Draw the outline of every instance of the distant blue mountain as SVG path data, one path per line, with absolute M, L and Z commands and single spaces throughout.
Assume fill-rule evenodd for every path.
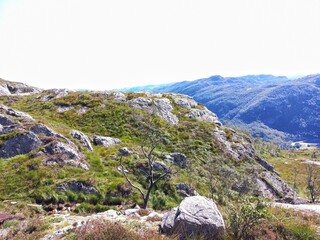
M 273 139 L 275 135 L 281 138 L 291 137 L 292 140 L 302 140 L 320 143 L 320 74 L 307 76 L 297 79 L 290 79 L 284 76 L 262 75 L 252 75 L 237 77 L 223 77 L 218 75 L 192 81 L 186 81 L 160 86 L 150 86 L 147 88 L 139 87 L 139 91 L 146 90 L 157 92 L 171 92 L 185 94 L 192 96 L 195 100 L 205 105 L 212 111 L 216 113 L 222 121 L 230 123 L 240 127 L 246 126 L 250 128 L 253 134 L 258 135 L 268 140 Z M 132 88 L 126 90 L 136 91 Z

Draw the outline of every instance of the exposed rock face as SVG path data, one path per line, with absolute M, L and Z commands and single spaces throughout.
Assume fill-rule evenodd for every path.
M 169 99 L 165 98 L 157 98 L 153 100 L 150 98 L 139 97 L 128 101 L 128 104 L 133 107 L 140 109 L 145 110 L 152 112 L 154 112 L 164 120 L 170 124 L 173 125 L 177 124 L 179 121 L 178 117 L 172 113 L 173 108 Z
M 45 153 L 52 155 L 58 155 L 58 154 L 66 156 L 68 158 L 76 160 L 80 160 L 82 159 L 82 155 L 75 149 L 75 147 L 70 144 L 66 144 L 58 141 L 54 141 L 52 142 L 46 146 L 45 147 Z
M 169 213 L 165 214 L 162 220 L 161 225 L 161 231 L 166 234 L 177 234 L 180 239 L 186 239 L 190 237 L 202 236 L 201 240 L 202 239 L 221 239 L 225 231 L 225 226 L 224 221 L 221 215 L 214 202 L 210 199 L 205 198 L 201 196 L 186 197 L 181 203 L 178 208 L 172 209 Z
M 0 115 L 0 124 L 3 126 L 8 126 L 16 124 L 16 122 L 15 122 L 11 119 L 1 114 Z
M 5 84 L 5 86 L 1 85 L 0 86 L 0 95 L 10 95 L 11 94 L 9 90 Z
M 106 147 L 109 147 L 117 144 L 121 144 L 121 140 L 120 140 L 116 138 L 107 137 L 101 136 L 94 136 L 93 140 L 96 145 L 102 145 Z
M 42 99 L 44 101 L 48 101 L 59 98 L 69 95 L 68 94 L 75 91 L 67 89 L 51 89 L 44 91 L 49 95 L 45 95 Z
M 159 116 L 165 120 L 167 122 L 172 125 L 174 125 L 178 124 L 179 121 L 177 116 L 173 114 L 172 113 L 173 108 L 169 99 L 165 98 L 158 98 L 160 99 L 155 99 L 154 102 L 158 112 L 157 112 Z
M 33 133 L 29 132 L 30 133 L 19 133 L 10 138 L 4 142 L 3 146 L 0 149 L 0 157 L 7 158 L 12 157 L 14 156 L 28 153 L 37 148 L 42 144 L 41 140 Z
M 260 190 L 262 195 L 269 198 L 274 199 L 275 197 L 285 199 L 290 199 L 293 203 L 296 196 L 295 192 L 288 186 L 288 184 L 283 181 L 280 177 L 272 175 L 270 172 L 264 171 L 261 175 L 260 179 L 256 180 L 258 181 L 259 190 Z
M 241 157 L 246 155 L 250 157 L 254 157 L 255 156 L 255 152 L 252 146 L 251 142 L 235 133 L 235 131 L 229 128 L 221 129 L 216 127 L 214 130 L 214 136 L 217 141 L 222 145 L 220 149 L 223 149 L 224 153 L 228 155 L 230 155 L 234 158 L 241 158 Z
M 212 122 L 220 126 L 222 125 L 220 121 L 219 122 L 217 115 L 205 108 L 204 110 L 196 109 L 190 109 L 190 111 L 186 116 L 193 119 L 200 120 L 198 121 Z
M 62 183 L 56 186 L 56 190 L 59 191 L 64 191 L 70 190 L 74 192 L 81 192 L 85 194 L 97 194 L 98 192 L 98 190 L 94 187 L 87 184 L 81 181 L 75 181 L 73 182 L 68 182 Z
M 118 102 L 125 102 L 126 100 L 126 95 L 120 92 L 114 92 L 114 100 Z
M 11 95 L 15 94 L 18 95 L 22 95 L 41 92 L 41 89 L 34 87 L 29 86 L 23 83 L 6 81 L 7 80 L 0 79 L 0 95 Z
M 187 108 L 190 109 L 198 106 L 198 103 L 194 100 L 192 99 L 194 98 L 184 95 L 177 95 L 175 96 L 174 94 L 173 98 L 176 104 L 181 107 L 183 108 Z
M 185 155 L 180 153 L 171 153 L 173 154 L 166 155 L 166 159 L 173 163 L 174 164 L 180 167 L 181 168 L 186 168 L 187 164 L 187 160 Z
M 93 151 L 93 148 L 89 139 L 88 136 L 81 132 L 76 130 L 72 130 L 71 133 L 71 134 L 74 138 L 79 140 L 81 144 L 87 148 L 91 151 Z
M 30 121 L 34 121 L 34 120 L 30 115 L 20 111 L 15 110 L 11 108 L 9 108 L 3 105 L 0 105 L 0 110 L 6 114 L 11 116 L 16 117 L 23 118 L 25 120 Z
M 38 124 L 34 126 L 31 129 L 31 131 L 37 134 L 43 134 L 45 136 L 55 136 L 57 135 L 53 130 L 42 124 Z
M 89 166 L 85 163 L 83 155 L 76 149 L 74 145 L 70 143 L 66 144 L 55 140 L 45 146 L 44 150 L 43 150 L 46 155 L 49 155 L 45 161 L 46 165 L 50 166 L 54 166 L 58 164 L 61 165 L 67 165 L 81 168 L 85 170 L 89 170 Z

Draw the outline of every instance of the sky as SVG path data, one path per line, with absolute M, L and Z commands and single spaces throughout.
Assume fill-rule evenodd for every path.
M 108 89 L 191 80 L 217 75 L 228 76 L 236 76 L 252 74 L 297 75 L 320 73 L 320 0 L 314 0 L 100 0 L 0 0 L 0 78 L 16 81 L 43 88 Z

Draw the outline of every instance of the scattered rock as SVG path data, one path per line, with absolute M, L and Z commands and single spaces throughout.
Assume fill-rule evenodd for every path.
M 161 231 L 165 234 L 171 235 L 174 234 L 179 236 L 179 239 L 186 239 L 190 237 L 197 237 L 201 236 L 201 239 L 221 239 L 224 234 L 225 230 L 224 220 L 221 215 L 214 202 L 210 199 L 200 196 L 192 196 L 184 199 L 181 203 L 178 208 L 172 209 L 169 213 L 165 214 L 162 220 L 161 225 Z
M 180 183 L 176 184 L 176 187 L 177 191 L 181 196 L 186 197 L 198 195 L 194 188 L 190 185 L 185 183 Z
M 94 136 L 93 140 L 96 145 L 102 145 L 106 147 L 109 147 L 117 144 L 121 144 L 122 143 L 121 140 L 120 140 L 116 138 L 107 137 L 101 136 Z
M 128 147 L 124 147 L 119 149 L 119 154 L 122 156 L 128 156 L 133 154 L 134 153 L 127 148 Z
M 180 153 L 171 153 L 173 154 L 166 155 L 166 159 L 173 163 L 174 164 L 180 167 L 181 168 L 186 168 L 187 164 L 187 160 L 185 155 Z
M 74 105 L 69 105 L 71 106 L 67 105 L 57 105 L 57 112 L 61 112 L 59 113 L 64 112 L 65 112 L 72 109 L 74 109 L 77 107 Z
M 65 191 L 70 190 L 77 193 L 81 192 L 85 194 L 97 194 L 98 192 L 98 190 L 94 187 L 89 185 L 84 182 L 80 181 L 75 181 L 71 182 L 68 182 L 62 183 L 56 186 L 56 190 L 58 191 L 62 191 L 67 192 Z
M 74 138 L 79 140 L 81 144 L 87 148 L 91 151 L 93 151 L 93 148 L 89 139 L 88 136 L 81 132 L 76 130 L 71 130 L 71 134 Z
M 28 153 L 37 148 L 42 144 L 41 140 L 34 133 L 30 132 L 26 132 L 24 133 L 18 133 L 12 137 L 5 141 L 0 149 L 0 157 L 7 158 L 14 157 L 14 156 Z

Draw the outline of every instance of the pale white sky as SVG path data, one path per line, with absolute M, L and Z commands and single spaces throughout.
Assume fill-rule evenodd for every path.
M 19 81 L 43 88 L 69 88 L 109 89 L 132 86 L 197 79 L 213 75 L 234 76 L 250 74 L 301 75 L 320 72 L 320 0 L 314 0 L 100 0 L 0 0 L 0 77 L 8 80 Z

